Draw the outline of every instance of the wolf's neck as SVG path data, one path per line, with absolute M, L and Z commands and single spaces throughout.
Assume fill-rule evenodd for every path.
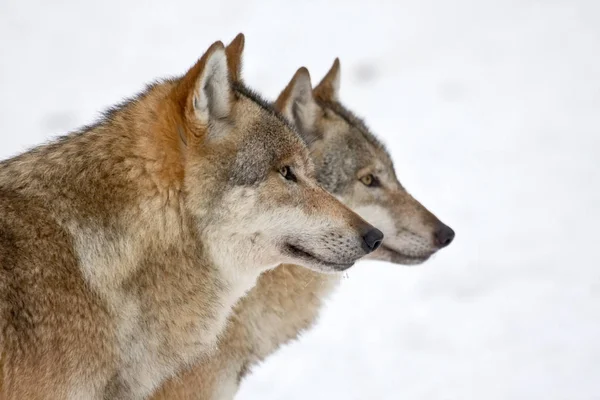
M 275 255 L 271 257 L 265 257 L 265 254 L 258 254 L 256 242 L 262 240 L 257 237 L 251 239 L 248 235 L 238 234 L 226 234 L 216 229 L 209 228 L 203 231 L 203 238 L 205 252 L 211 263 L 217 271 L 227 289 L 227 299 L 225 304 L 228 309 L 234 306 L 237 301 L 256 285 L 259 276 L 265 271 L 275 268 L 279 264 L 265 265 L 263 259 L 278 259 Z

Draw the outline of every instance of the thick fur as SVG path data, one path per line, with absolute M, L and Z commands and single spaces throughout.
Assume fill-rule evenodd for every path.
M 283 262 L 299 263 L 319 271 L 344 270 L 365 253 L 363 235 L 373 228 L 317 185 L 307 147 L 284 117 L 238 82 L 243 36 L 238 36 L 232 55 L 217 41 L 183 77 L 154 84 L 139 96 L 111 110 L 100 123 L 0 163 L 0 399 L 143 399 L 167 378 L 213 352 L 234 303 L 253 285 L 260 273 Z M 293 170 L 297 179 L 293 182 L 281 176 L 282 167 Z M 333 245 L 339 241 L 347 243 L 350 251 L 340 254 Z
M 339 62 L 337 59 L 328 74 L 313 92 L 307 69 L 301 68 L 276 102 L 277 107 L 300 128 L 311 149 L 311 154 L 316 166 L 317 178 L 326 189 L 384 231 L 386 236 L 382 246 L 369 257 L 401 264 L 419 264 L 446 244 L 436 243 L 436 233 L 442 229 L 454 234 L 404 189 L 396 177 L 391 159 L 384 147 L 368 129 L 364 123 L 350 112 L 338 101 L 340 76 Z M 255 287 L 237 305 L 216 353 L 184 374 L 167 382 L 154 399 L 188 399 L 219 400 L 232 399 L 237 391 L 240 381 L 254 365 L 265 359 L 283 344 L 298 337 L 301 332 L 311 327 L 318 315 L 324 300 L 338 284 L 340 275 L 321 275 L 294 265 L 282 265 L 263 274 Z M 369 188 L 360 180 L 371 173 L 380 185 Z

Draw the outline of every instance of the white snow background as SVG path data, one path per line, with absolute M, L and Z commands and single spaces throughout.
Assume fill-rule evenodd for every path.
M 316 83 L 339 55 L 342 65 L 342 99 L 389 145 L 402 184 L 458 233 L 455 242 L 423 266 L 411 268 L 372 262 L 359 262 L 332 298 L 315 328 L 265 362 L 244 383 L 237 399 L 391 399 L 554 399 L 577 400 L 600 399 L 600 258 L 597 251 L 600 227 L 600 1 L 550 0 L 434 0 L 353 2 L 271 1 L 55 1 L 1 0 L 0 5 L 0 158 L 5 158 L 95 120 L 103 109 L 136 93 L 155 78 L 183 74 L 214 40 L 230 41 L 239 32 L 246 33 L 245 82 L 273 100 L 300 65 L 308 67 Z

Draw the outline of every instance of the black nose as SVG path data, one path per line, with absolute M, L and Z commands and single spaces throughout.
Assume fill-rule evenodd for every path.
M 449 227 L 442 223 L 440 223 L 437 229 L 434 234 L 435 240 L 436 245 L 441 248 L 448 246 L 452 242 L 455 237 L 455 232 Z
M 376 250 L 381 244 L 384 236 L 382 232 L 376 228 L 372 227 L 363 235 L 363 241 L 362 248 L 367 252 L 365 253 L 370 253 Z

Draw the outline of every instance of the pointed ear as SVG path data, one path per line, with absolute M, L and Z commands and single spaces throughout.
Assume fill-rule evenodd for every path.
M 275 108 L 277 109 L 296 126 L 303 136 L 312 134 L 318 113 L 318 106 L 313 96 L 311 81 L 309 73 L 305 67 L 300 67 L 290 82 L 280 95 L 275 104 Z
M 338 101 L 339 97 L 340 79 L 340 63 L 339 58 L 336 58 L 331 68 L 328 72 L 323 79 L 315 89 L 314 92 L 315 97 L 324 101 L 332 102 L 334 101 Z
M 241 82 L 242 58 L 242 54 L 244 49 L 245 39 L 244 35 L 240 32 L 226 48 L 227 61 L 230 73 L 230 77 L 232 82 Z
M 214 43 L 200 59 L 180 80 L 174 89 L 173 95 L 180 108 L 185 123 L 192 131 L 184 134 L 188 137 L 190 133 L 195 136 L 201 136 L 208 128 L 209 122 L 224 119 L 230 115 L 232 106 L 232 90 L 229 80 L 229 73 L 226 54 L 223 43 L 219 41 Z M 181 137 L 184 142 L 187 138 Z

